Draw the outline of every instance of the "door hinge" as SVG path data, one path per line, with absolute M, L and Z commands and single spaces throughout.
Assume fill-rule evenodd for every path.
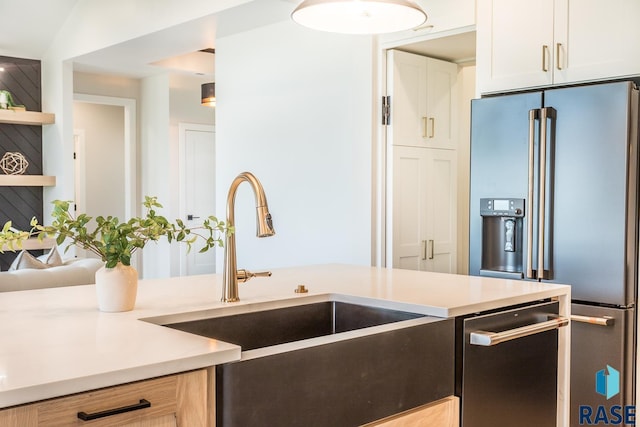
M 382 96 L 382 125 L 390 125 L 390 96 Z
M 76 152 L 74 152 L 73 155 L 73 159 L 76 160 Z

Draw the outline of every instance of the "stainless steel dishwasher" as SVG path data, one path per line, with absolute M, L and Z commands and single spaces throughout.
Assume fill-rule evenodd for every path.
M 558 302 L 549 301 L 496 312 L 483 313 L 456 319 L 457 343 L 456 390 L 461 399 L 461 427 L 486 427 L 507 426 L 530 427 L 556 427 L 557 417 L 558 330 L 558 328 L 568 324 L 568 319 L 558 317 Z

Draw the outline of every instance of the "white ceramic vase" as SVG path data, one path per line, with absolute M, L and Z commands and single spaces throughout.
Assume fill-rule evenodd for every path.
M 98 303 L 100 311 L 107 312 L 118 312 L 129 311 L 134 308 L 137 294 L 138 276 L 136 269 L 132 266 L 128 266 L 118 263 L 115 267 L 111 268 L 101 267 L 96 273 L 95 278 Z

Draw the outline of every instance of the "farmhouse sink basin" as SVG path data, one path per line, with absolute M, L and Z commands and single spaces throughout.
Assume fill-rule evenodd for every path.
M 387 306 L 381 301 L 335 295 L 320 295 L 272 302 L 231 306 L 205 311 L 173 315 L 144 320 L 174 329 L 236 344 L 241 347 L 241 360 L 216 366 L 216 426 L 260 426 L 265 424 L 283 426 L 352 426 L 364 424 L 454 394 L 454 321 Z
M 424 317 L 424 315 L 383 308 L 360 305 L 336 301 L 325 301 L 264 310 L 167 324 L 162 325 L 175 329 L 235 344 L 241 346 L 243 352 L 260 348 L 334 334 L 416 318 Z

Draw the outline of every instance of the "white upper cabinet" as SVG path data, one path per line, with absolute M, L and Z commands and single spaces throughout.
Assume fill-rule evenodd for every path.
M 557 56 L 555 60 L 554 83 L 562 83 L 630 76 L 640 74 L 640 57 L 637 53 L 640 42 L 640 26 L 638 22 L 640 15 L 640 0 L 556 0 L 555 13 L 556 18 L 554 30 L 556 37 L 554 49 Z
M 613 78 L 640 74 L 640 56 L 633 54 L 634 48 L 640 41 L 640 28 L 635 21 L 640 14 L 640 2 L 636 0 L 539 0 L 535 2 L 528 0 L 478 0 L 477 45 L 477 82 L 480 93 L 496 92 L 517 89 Z
M 457 93 L 456 89 L 457 65 L 455 64 L 400 51 L 392 50 L 388 52 L 387 92 L 391 98 L 390 106 L 391 110 L 389 132 L 390 144 L 399 145 L 433 148 L 457 149 L 456 107 Z
M 552 79 L 550 50 L 553 45 L 553 0 L 478 0 L 477 49 L 477 74 L 478 88 L 482 93 L 529 86 L 539 86 L 553 83 Z

